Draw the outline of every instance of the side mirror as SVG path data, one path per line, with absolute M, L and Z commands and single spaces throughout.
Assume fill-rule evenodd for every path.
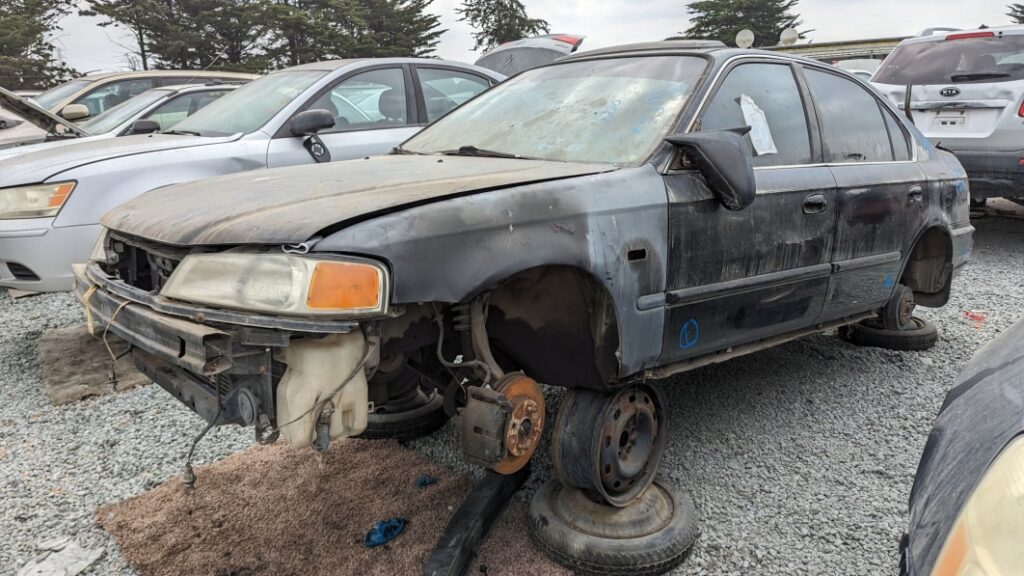
M 329 111 L 322 109 L 305 110 L 297 114 L 291 119 L 290 126 L 290 131 L 293 136 L 306 136 L 314 134 L 320 130 L 333 127 L 335 123 L 334 117 Z
M 159 122 L 153 120 L 143 119 L 135 121 L 132 125 L 130 132 L 131 135 L 149 134 L 158 132 L 161 130 L 161 126 Z
M 753 154 L 750 143 L 745 136 L 750 130 L 749 126 L 735 129 L 681 134 L 667 137 L 666 141 L 684 150 L 689 158 L 696 166 L 708 182 L 709 186 L 726 208 L 732 210 L 743 209 L 754 201 L 756 189 L 752 160 Z
M 71 104 L 66 106 L 61 110 L 60 115 L 67 120 L 77 120 L 89 117 L 91 114 L 87 106 L 80 104 Z

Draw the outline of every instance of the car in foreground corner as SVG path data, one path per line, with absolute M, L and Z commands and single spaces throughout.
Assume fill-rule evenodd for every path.
M 1024 497 L 1024 347 L 1024 321 L 1019 321 L 977 352 L 960 374 L 940 409 L 921 458 L 910 497 L 908 532 L 901 545 L 901 576 L 958 576 L 979 575 L 994 576 L 1019 574 L 1024 564 Z
M 1024 202 L 1024 25 L 933 33 L 904 40 L 892 51 L 872 77 L 872 83 L 904 111 L 908 104 L 915 124 L 933 142 L 955 153 L 967 172 L 974 202 L 981 205 L 988 197 L 1004 197 Z
M 99 217 L 110 208 L 146 192 L 169 184 L 258 169 L 336 160 L 384 153 L 432 121 L 505 77 L 484 68 L 432 59 L 390 58 L 319 62 L 277 71 L 236 89 L 163 132 L 44 148 L 0 160 L 0 286 L 30 291 L 58 291 L 72 288 L 71 264 L 85 260 L 100 231 Z
M 531 529 L 545 551 L 568 566 L 610 574 L 659 574 L 683 561 L 696 533 L 690 499 L 655 480 L 669 426 L 664 396 L 653 380 L 841 326 L 862 326 L 857 342 L 908 349 L 934 344 L 935 327 L 913 315 L 914 305 L 944 306 L 954 271 L 968 259 L 972 236 L 965 174 L 953 155 L 934 147 L 869 86 L 834 67 L 794 56 L 727 48 L 718 42 L 678 41 L 616 47 L 580 53 L 522 73 L 452 111 L 386 156 L 215 178 L 155 190 L 104 215 L 105 230 L 88 263 L 75 265 L 76 289 L 94 335 L 108 330 L 130 342 L 135 366 L 212 424 L 251 424 L 262 441 L 283 435 L 292 446 L 325 448 L 331 439 L 355 435 L 406 437 L 424 434 L 459 413 L 465 459 L 504 476 L 522 471 L 536 449 L 547 418 L 539 382 L 570 389 L 553 424 L 552 459 L 558 481 L 538 492 L 531 507 Z

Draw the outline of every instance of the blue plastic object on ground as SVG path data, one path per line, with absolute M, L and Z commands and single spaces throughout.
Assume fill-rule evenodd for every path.
M 379 546 L 388 543 L 402 533 L 407 522 L 405 518 L 391 518 L 376 523 L 370 531 L 366 535 L 364 539 L 364 546 L 370 548 Z
M 434 484 L 438 482 L 438 479 L 432 476 L 428 475 L 422 475 L 417 478 L 415 483 L 417 488 L 422 489 L 426 487 Z

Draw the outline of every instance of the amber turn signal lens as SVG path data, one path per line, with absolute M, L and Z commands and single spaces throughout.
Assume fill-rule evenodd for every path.
M 51 208 L 61 208 L 74 188 L 76 183 L 69 183 L 56 184 L 52 190 L 48 202 L 48 206 Z
M 348 262 L 318 262 L 315 267 L 310 282 L 306 304 L 309 309 L 370 310 L 379 308 L 381 304 L 381 272 L 372 265 Z

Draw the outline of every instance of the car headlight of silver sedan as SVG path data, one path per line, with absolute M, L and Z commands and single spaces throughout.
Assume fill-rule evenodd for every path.
M 368 260 L 349 258 L 322 258 L 289 254 L 224 252 L 208 254 L 194 254 L 184 257 L 160 292 L 162 296 L 183 301 L 249 311 L 287 315 L 320 316 L 361 315 L 385 312 L 387 305 L 387 271 L 382 265 Z
M 76 182 L 70 181 L 0 189 L 0 219 L 20 219 L 50 217 L 56 216 L 67 200 L 76 186 Z
M 1000 454 L 986 472 L 965 505 L 946 540 L 931 576 L 1001 576 L 1019 573 L 1024 564 L 1024 548 L 1021 544 L 1024 531 L 1024 437 L 1018 436 Z

